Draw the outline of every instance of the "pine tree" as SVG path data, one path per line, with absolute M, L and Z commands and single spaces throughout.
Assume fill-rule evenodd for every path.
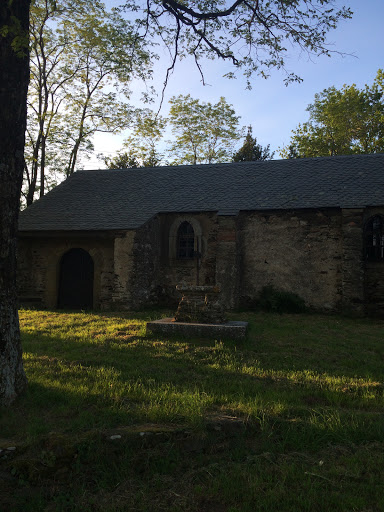
M 248 128 L 247 134 L 244 141 L 243 146 L 234 154 L 233 159 L 234 162 L 250 161 L 263 160 L 269 160 L 273 158 L 274 152 L 271 153 L 269 144 L 264 148 L 259 144 L 257 142 L 257 138 L 252 136 L 252 127 L 251 124 Z

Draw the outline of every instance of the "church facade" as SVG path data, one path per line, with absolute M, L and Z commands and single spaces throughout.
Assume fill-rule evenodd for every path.
M 19 294 L 21 303 L 48 308 L 140 309 L 150 306 L 175 305 L 179 299 L 176 284 L 215 285 L 219 287 L 221 300 L 227 310 L 254 306 L 263 287 L 268 285 L 300 295 L 311 309 L 322 311 L 383 315 L 384 311 L 384 154 L 354 156 L 141 169 L 80 171 L 21 213 L 19 237 Z

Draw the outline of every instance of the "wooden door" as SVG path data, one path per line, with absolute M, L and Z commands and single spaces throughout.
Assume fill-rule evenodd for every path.
M 93 305 L 93 292 L 94 270 L 94 264 L 92 258 L 87 251 L 78 248 L 70 250 L 63 255 L 60 265 L 60 277 L 59 281 L 58 308 L 77 309 L 92 309 Z

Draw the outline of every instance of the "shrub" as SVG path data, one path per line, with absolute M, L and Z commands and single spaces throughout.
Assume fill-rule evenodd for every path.
M 261 310 L 276 312 L 280 314 L 285 313 L 301 313 L 306 311 L 305 301 L 301 297 L 295 293 L 275 289 L 271 284 L 263 287 L 260 293 L 258 304 Z

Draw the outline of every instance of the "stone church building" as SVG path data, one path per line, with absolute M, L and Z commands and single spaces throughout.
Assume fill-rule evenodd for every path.
M 384 314 L 384 154 L 320 158 L 117 170 L 79 171 L 20 214 L 19 229 L 19 294 L 21 303 L 50 308 L 140 309 L 147 306 L 175 304 L 179 300 L 176 284 L 218 285 L 226 309 L 254 305 L 263 286 L 269 285 L 298 294 L 315 310 Z

